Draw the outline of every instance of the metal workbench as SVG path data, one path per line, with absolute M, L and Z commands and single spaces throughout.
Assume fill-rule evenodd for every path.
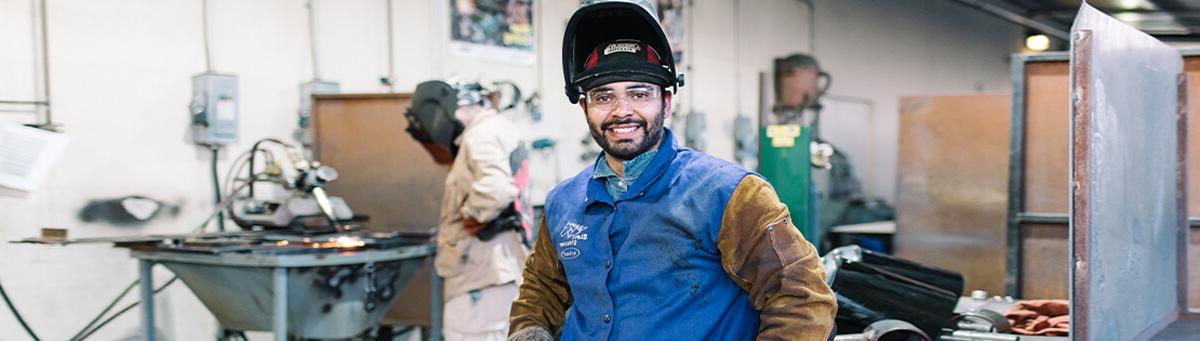
M 336 252 L 287 254 L 237 253 L 198 253 L 134 248 L 130 255 L 139 260 L 141 299 L 143 306 L 142 321 L 147 341 L 155 341 L 154 294 L 152 269 L 155 264 L 162 264 L 176 274 L 196 295 L 226 328 L 237 330 L 271 330 L 275 340 L 286 340 L 289 334 L 310 338 L 325 338 L 356 331 L 360 332 L 382 317 L 393 297 L 379 297 L 393 294 L 421 265 L 424 258 L 432 255 L 436 249 L 431 243 L 380 249 L 345 250 Z M 438 335 L 440 327 L 440 277 L 432 275 L 435 292 L 433 296 L 434 335 Z M 380 277 L 385 277 L 383 286 L 377 286 Z M 305 304 L 288 304 L 302 299 Z M 270 306 L 262 298 L 271 298 Z M 361 288 L 366 290 L 345 290 Z

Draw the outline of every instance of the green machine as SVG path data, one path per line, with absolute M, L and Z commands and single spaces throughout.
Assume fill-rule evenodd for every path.
M 812 138 L 810 128 L 799 124 L 770 124 L 761 128 L 760 139 L 759 172 L 772 184 L 783 203 L 788 206 L 794 224 L 811 243 L 820 246 L 823 234 L 816 223 L 816 199 L 812 187 L 811 144 Z
M 775 85 L 776 103 L 770 111 L 762 110 L 759 122 L 759 172 L 772 184 L 783 203 L 788 207 L 794 224 L 806 238 L 816 246 L 819 252 L 824 252 L 825 233 L 818 222 L 818 211 L 817 192 L 813 184 L 812 176 L 814 167 L 828 168 L 828 146 L 814 143 L 819 121 L 820 104 L 819 99 L 832 82 L 830 76 L 820 70 L 815 59 L 808 55 L 796 54 L 775 60 Z

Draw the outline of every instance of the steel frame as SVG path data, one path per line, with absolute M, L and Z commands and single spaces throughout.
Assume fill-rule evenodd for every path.
M 1062 228 L 1068 228 L 1069 216 L 1065 213 L 1028 212 L 1024 210 L 1024 169 L 1026 97 L 1026 64 L 1046 62 L 1069 62 L 1070 52 L 1063 52 L 1025 53 L 1012 54 L 1011 67 L 1013 87 L 1009 159 L 1008 199 L 1006 230 L 1006 256 L 1005 287 L 1006 295 L 1021 298 L 1022 294 L 1021 286 L 1023 269 L 1021 262 L 1024 254 L 1021 243 L 1023 235 L 1021 229 L 1023 223 L 1061 224 Z M 1200 56 L 1200 49 L 1189 49 L 1180 51 L 1184 57 Z M 1188 225 L 1192 228 L 1200 227 L 1200 217 L 1188 217 Z

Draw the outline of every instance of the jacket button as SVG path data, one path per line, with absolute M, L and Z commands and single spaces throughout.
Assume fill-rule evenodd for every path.
M 612 266 L 612 261 L 610 260 L 608 260 L 604 262 L 605 269 L 606 268 L 611 268 Z
M 606 323 L 612 322 L 611 321 L 611 316 L 607 314 L 606 313 L 603 317 L 603 321 Z

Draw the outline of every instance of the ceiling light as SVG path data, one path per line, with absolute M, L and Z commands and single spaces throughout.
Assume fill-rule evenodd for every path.
M 1114 18 L 1127 24 L 1132 24 L 1140 22 L 1145 20 L 1145 16 L 1139 13 L 1126 12 L 1114 13 L 1113 16 Z
M 1043 34 L 1034 34 L 1036 35 L 1031 35 L 1026 38 L 1026 47 L 1030 50 L 1040 52 L 1049 49 L 1050 45 L 1050 41 L 1049 37 Z

